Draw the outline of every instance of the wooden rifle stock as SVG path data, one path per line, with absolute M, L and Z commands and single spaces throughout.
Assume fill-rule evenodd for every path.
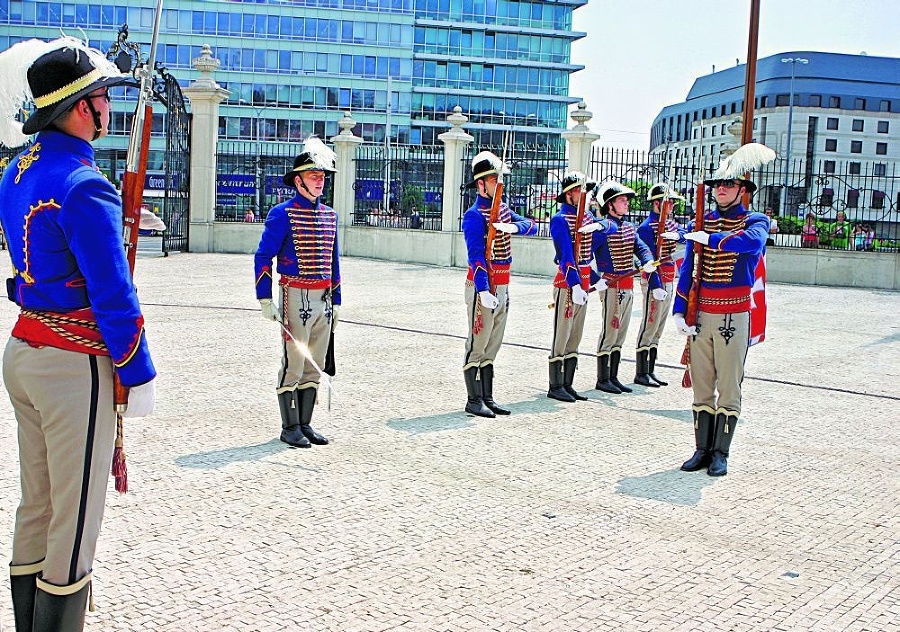
M 582 289 L 588 290 L 585 287 L 586 280 L 581 277 L 579 262 L 581 247 L 585 235 L 579 231 L 583 222 L 587 204 L 586 203 L 587 199 L 586 180 L 581 184 L 579 202 L 576 214 L 573 246 L 575 266 L 579 273 L 579 278 Z
M 487 267 L 490 293 L 496 295 L 496 287 L 492 262 L 493 250 L 493 245 L 496 238 L 497 230 L 493 223 L 499 222 L 500 207 L 503 189 L 503 184 L 498 175 L 498 180 L 494 194 L 488 223 L 485 256 L 485 260 Z
M 661 262 L 663 258 L 662 255 L 662 248 L 665 241 L 661 234 L 666 231 L 666 224 L 669 216 L 672 212 L 674 207 L 674 201 L 670 198 L 665 198 L 660 206 L 660 217 L 657 225 L 656 246 L 656 259 Z
M 699 298 L 701 279 L 703 252 L 703 246 L 697 242 L 693 242 L 693 258 L 692 281 L 688 296 L 685 318 L 685 323 L 689 326 L 697 325 L 699 306 Z M 695 216 L 694 231 L 702 231 L 704 226 L 706 186 L 701 182 L 697 187 L 695 201 Z M 688 388 L 692 386 L 690 371 L 691 355 L 690 350 L 691 336 L 687 336 L 681 362 L 685 366 L 685 370 L 682 381 L 682 386 Z

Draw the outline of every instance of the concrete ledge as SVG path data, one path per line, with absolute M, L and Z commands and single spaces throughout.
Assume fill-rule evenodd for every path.
M 769 281 L 796 284 L 900 290 L 900 253 L 869 252 L 784 248 L 776 247 L 768 248 L 767 259 Z M 461 233 L 361 226 L 348 226 L 341 229 L 340 248 L 343 255 L 374 259 L 445 266 L 465 267 L 467 263 L 465 244 Z M 555 274 L 553 241 L 547 237 L 514 238 L 514 272 L 550 277 Z M 263 227 L 262 223 L 219 223 L 213 225 L 213 252 L 253 254 L 256 250 Z

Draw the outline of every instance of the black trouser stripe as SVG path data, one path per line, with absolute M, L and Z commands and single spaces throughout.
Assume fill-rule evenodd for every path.
M 69 585 L 80 579 L 76 575 L 78 562 L 83 535 L 90 485 L 94 438 L 96 428 L 99 397 L 99 374 L 96 356 L 88 355 L 91 374 L 91 385 L 90 408 L 87 433 L 85 443 L 84 464 L 82 478 L 82 483 L 78 517 L 69 572 Z
M 478 306 L 479 296 L 477 290 L 475 293 L 470 315 L 469 320 L 470 326 L 468 334 L 468 339 L 472 342 L 471 347 L 474 347 L 474 340 L 475 335 L 474 330 L 474 325 Z M 465 354 L 464 365 L 469 363 L 472 352 L 474 352 L 474 348 L 472 350 Z

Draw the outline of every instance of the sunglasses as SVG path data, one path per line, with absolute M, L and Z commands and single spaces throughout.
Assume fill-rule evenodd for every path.
M 735 188 L 740 186 L 738 182 L 733 180 L 723 180 L 714 182 L 712 187 L 716 188 L 723 187 L 728 189 Z
M 88 95 L 84 98 L 90 99 L 101 98 L 105 99 L 108 103 L 112 101 L 108 90 L 102 94 L 96 95 Z

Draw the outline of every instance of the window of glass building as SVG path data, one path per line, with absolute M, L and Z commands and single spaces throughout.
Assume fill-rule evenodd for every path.
M 885 134 L 889 133 L 889 121 L 878 121 L 877 126 L 877 133 Z
M 862 153 L 862 148 L 863 144 L 862 141 L 851 141 L 851 147 L 850 149 L 851 153 Z
M 864 132 L 864 121 L 860 119 L 854 119 L 852 122 L 852 131 L 857 132 Z
M 827 130 L 839 130 L 839 119 L 834 117 L 828 117 L 827 120 Z
M 887 151 L 888 145 L 886 142 L 877 142 L 876 145 L 876 155 L 887 155 Z
M 837 152 L 837 139 L 825 139 L 825 151 L 832 152 Z

